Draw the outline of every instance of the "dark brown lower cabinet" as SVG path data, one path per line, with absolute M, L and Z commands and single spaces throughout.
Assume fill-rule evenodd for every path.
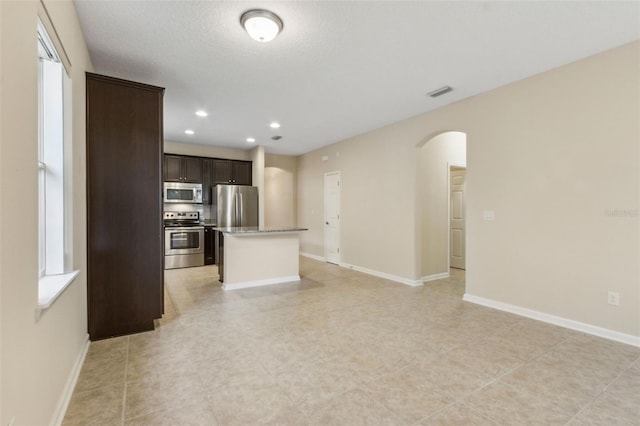
M 215 262 L 215 231 L 210 227 L 205 227 L 205 265 L 213 265 Z
M 154 329 L 154 319 L 161 318 L 163 311 L 163 231 L 162 223 L 163 88 L 87 73 L 86 77 L 87 193 L 88 328 L 91 341 L 95 340 Z

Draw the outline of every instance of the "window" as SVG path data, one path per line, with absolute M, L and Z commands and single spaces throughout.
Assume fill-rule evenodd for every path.
M 37 29 L 38 45 L 38 96 L 39 112 L 38 135 L 38 220 L 39 248 L 38 252 L 39 282 L 39 308 L 47 309 L 77 275 L 77 271 L 71 272 L 71 207 L 70 174 L 71 142 L 70 121 L 71 117 L 70 100 L 71 82 L 50 37 L 43 24 L 39 20 Z

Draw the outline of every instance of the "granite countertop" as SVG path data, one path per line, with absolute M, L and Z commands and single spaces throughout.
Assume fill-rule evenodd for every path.
M 216 223 L 215 222 L 204 220 L 206 221 L 202 221 L 201 224 L 206 227 L 216 227 Z
M 309 228 L 291 227 L 214 227 L 214 231 L 215 230 L 228 234 L 240 235 L 245 234 L 278 233 L 283 233 L 305 231 Z

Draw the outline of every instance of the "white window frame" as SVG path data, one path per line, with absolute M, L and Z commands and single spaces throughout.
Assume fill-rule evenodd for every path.
M 71 101 L 71 82 L 68 69 L 63 64 L 51 38 L 42 21 L 38 20 L 37 34 L 38 40 L 38 103 L 39 107 L 38 134 L 38 253 L 39 285 L 37 312 L 39 317 L 43 310 L 47 310 L 77 276 L 79 271 L 73 271 L 72 258 L 72 205 L 71 160 L 72 156 L 71 129 L 72 108 Z

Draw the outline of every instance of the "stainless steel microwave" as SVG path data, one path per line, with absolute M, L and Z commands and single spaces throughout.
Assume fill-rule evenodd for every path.
M 165 203 L 202 203 L 202 184 L 192 183 L 182 183 L 164 182 L 163 199 Z

